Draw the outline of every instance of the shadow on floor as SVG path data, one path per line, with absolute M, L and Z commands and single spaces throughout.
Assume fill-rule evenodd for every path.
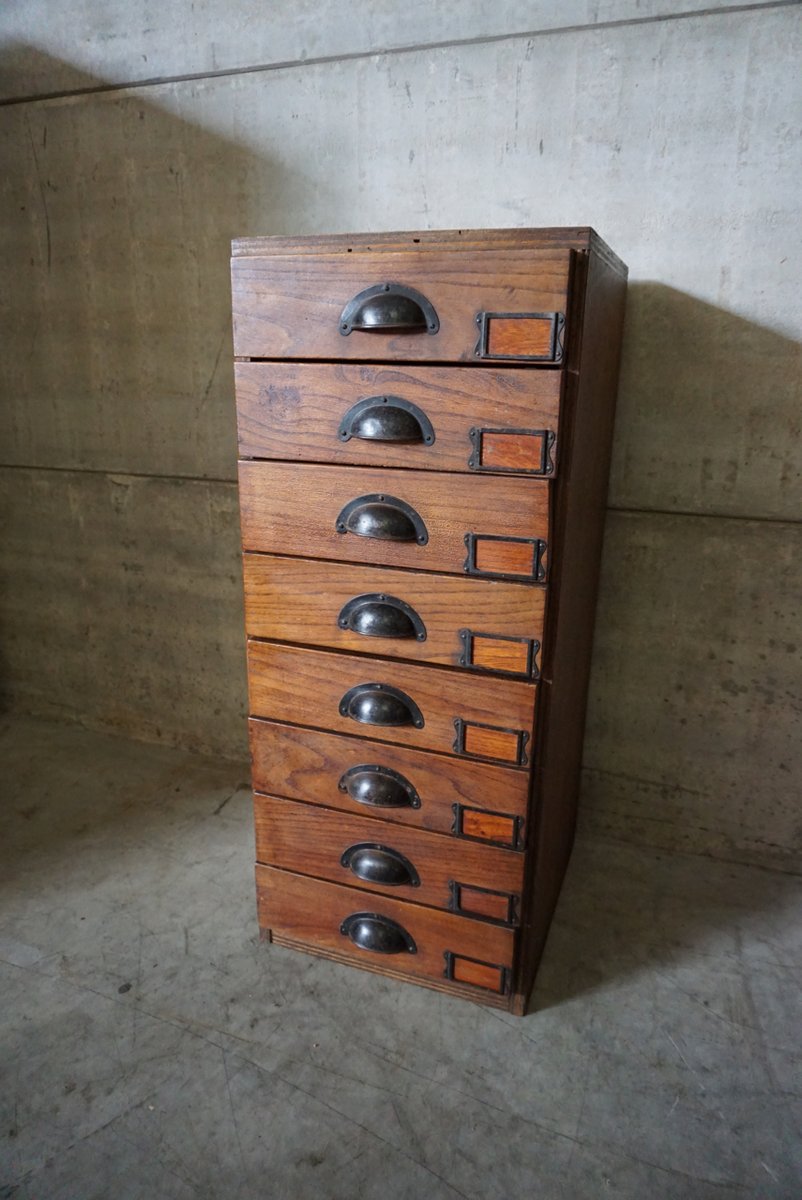
M 797 876 L 761 868 L 721 862 L 695 855 L 666 853 L 579 834 L 532 998 L 531 1012 L 536 1014 L 591 994 L 614 993 L 639 981 L 693 971 L 723 950 L 732 970 L 737 972 L 745 940 L 761 945 L 776 924 L 794 926 L 802 903 L 802 880 Z M 753 954 L 752 966 L 758 966 L 763 952 L 767 960 L 778 963 L 769 940 Z

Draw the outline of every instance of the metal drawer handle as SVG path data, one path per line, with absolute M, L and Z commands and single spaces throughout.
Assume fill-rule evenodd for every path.
M 428 544 L 428 533 L 421 517 L 409 504 L 395 497 L 383 494 L 368 494 L 353 499 L 344 506 L 336 520 L 336 530 L 342 534 L 349 532 L 357 536 L 387 541 L 416 542 L 421 545 Z
M 338 626 L 364 636 L 402 639 L 415 638 L 421 642 L 426 640 L 426 629 L 418 613 L 407 603 L 393 596 L 373 593 L 354 597 L 345 604 L 338 617 Z
M 434 428 L 426 415 L 419 407 L 400 397 L 387 395 L 369 397 L 358 402 L 347 411 L 342 420 L 338 432 L 338 437 L 343 441 L 347 441 L 352 437 L 364 440 L 398 443 L 411 443 L 422 442 L 429 446 L 435 442 Z
M 387 282 L 372 286 L 362 291 L 347 303 L 340 316 L 340 334 L 347 337 L 353 330 L 369 332 L 398 331 L 438 333 L 439 319 L 433 306 L 419 291 L 397 283 Z
M 348 937 L 354 945 L 361 949 L 386 954 L 410 953 L 414 954 L 418 951 L 415 942 L 409 933 L 395 921 L 376 913 L 358 912 L 350 915 L 343 920 L 340 927 L 341 934 Z
M 340 716 L 349 717 L 359 723 L 378 726 L 413 726 L 419 729 L 424 727 L 424 719 L 418 706 L 406 693 L 390 685 L 379 683 L 366 683 L 350 688 L 342 698 L 339 705 Z
M 421 801 L 414 786 L 401 774 L 389 768 L 373 764 L 363 764 L 352 767 L 343 774 L 338 783 L 339 790 L 346 792 L 354 802 L 368 806 L 380 808 L 392 808 L 409 807 L 415 809 L 421 808 Z
M 387 886 L 420 886 L 420 881 L 417 871 L 409 860 L 399 852 L 382 844 L 365 842 L 355 844 L 346 849 L 341 856 L 341 865 L 350 870 L 358 879 Z

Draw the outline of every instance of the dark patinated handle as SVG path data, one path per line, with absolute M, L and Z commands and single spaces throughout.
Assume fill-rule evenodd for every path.
M 420 886 L 420 881 L 417 871 L 411 862 L 399 852 L 382 844 L 365 842 L 355 844 L 347 848 L 341 856 L 341 865 L 350 870 L 358 879 L 387 886 Z
M 352 767 L 343 774 L 338 783 L 339 790 L 346 792 L 352 800 L 363 805 L 380 808 L 393 808 L 408 807 L 416 809 L 421 807 L 421 801 L 415 788 L 403 775 L 389 768 L 374 764 L 363 764 Z
M 439 320 L 435 309 L 424 295 L 412 288 L 396 283 L 389 282 L 375 285 L 361 291 L 345 306 L 340 317 L 340 334 L 347 337 L 353 330 L 365 332 L 397 331 L 437 333 L 439 329 Z
M 424 727 L 424 718 L 417 704 L 404 692 L 390 685 L 372 682 L 358 685 L 348 690 L 339 703 L 340 716 L 348 717 L 362 724 L 381 726 L 413 726 L 419 729 Z
M 348 937 L 354 945 L 361 949 L 385 954 L 416 953 L 417 949 L 415 942 L 409 933 L 400 925 L 391 919 L 376 913 L 366 912 L 358 912 L 350 915 L 343 920 L 340 927 L 341 934 Z
M 407 603 L 395 597 L 386 594 L 372 593 L 354 597 L 344 605 L 338 617 L 338 626 L 363 636 L 406 639 L 414 638 L 421 642 L 426 640 L 426 629 L 418 613 Z
M 396 497 L 384 494 L 368 494 L 355 498 L 343 507 L 335 522 L 338 533 L 344 534 L 349 532 L 361 537 L 398 542 L 416 542 L 421 545 L 428 544 L 428 533 L 421 517 L 410 505 Z
M 347 411 L 340 424 L 338 435 L 343 442 L 353 437 L 364 440 L 398 443 L 411 443 L 422 442 L 428 446 L 435 442 L 434 428 L 426 415 L 420 408 L 403 398 L 391 395 L 369 397 L 359 401 Z

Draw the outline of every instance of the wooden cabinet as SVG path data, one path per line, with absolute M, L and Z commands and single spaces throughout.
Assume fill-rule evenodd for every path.
M 587 228 L 249 239 L 234 243 L 232 265 L 241 509 L 260 927 L 273 941 L 523 1014 L 570 852 L 573 834 L 626 280 L 622 262 Z

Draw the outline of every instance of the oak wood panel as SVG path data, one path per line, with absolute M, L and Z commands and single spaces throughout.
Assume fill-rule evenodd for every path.
M 488 540 L 480 535 L 476 538 L 474 557 L 474 566 L 476 571 L 492 575 L 515 575 L 524 578 L 532 575 L 535 550 L 531 544 L 526 542 Z
M 495 897 L 486 910 L 478 907 L 474 913 L 504 920 L 509 896 L 519 898 L 523 879 L 523 856 L 517 852 L 457 839 L 444 840 L 442 835 L 398 825 L 378 825 L 372 820 L 277 797 L 255 795 L 256 861 L 293 872 L 325 879 L 370 892 L 445 909 L 452 908 L 451 882 L 506 893 L 507 899 Z M 403 855 L 417 872 L 419 883 L 390 886 L 362 880 L 340 861 L 345 850 L 362 842 L 380 845 Z
M 507 925 L 517 923 L 514 905 L 517 905 L 517 898 L 514 893 L 465 885 L 460 882 L 457 887 L 457 903 L 452 908 L 464 915 L 489 919 Z
M 476 668 L 522 675 L 528 674 L 529 645 L 525 641 L 483 636 L 483 629 L 479 635 L 475 631 L 471 641 L 471 664 Z
M 528 773 L 491 764 L 443 759 L 438 755 L 388 744 L 251 718 L 249 724 L 253 786 L 257 791 L 281 795 L 370 817 L 377 822 L 394 822 L 450 835 L 455 821 L 454 805 L 464 805 L 463 828 L 470 836 L 489 841 L 513 842 L 514 819 L 523 824 L 526 813 L 529 783 Z M 356 803 L 337 783 L 351 768 L 367 764 L 382 766 L 401 774 L 412 785 L 420 800 L 420 808 L 375 808 Z M 482 824 L 485 809 L 493 809 Z
M 518 740 L 517 733 L 504 729 L 479 726 L 468 723 L 465 728 L 463 741 L 465 752 L 474 756 L 500 760 L 507 762 L 514 762 L 518 754 Z
M 452 978 L 458 982 L 472 984 L 491 991 L 500 991 L 503 985 L 503 976 L 499 968 L 487 963 L 476 961 L 458 956 L 453 959 L 452 972 Z
M 515 829 L 513 823 L 513 817 L 495 812 L 487 812 L 463 807 L 460 812 L 460 831 L 462 835 L 470 838 L 497 843 L 512 844 L 515 838 Z M 488 803 L 495 804 L 497 797 L 488 797 Z
M 331 254 L 352 254 L 355 249 L 381 254 L 389 250 L 410 250 L 420 245 L 431 245 L 459 252 L 468 249 L 496 250 L 500 248 L 569 249 L 592 253 L 605 261 L 613 269 L 626 275 L 625 265 L 592 227 L 499 228 L 476 230 L 429 230 L 307 235 L 301 238 L 278 235 L 239 238 L 232 241 L 232 257 L 249 256 Z
M 530 371 L 519 369 L 488 369 L 480 371 L 452 367 L 279 362 L 239 362 L 235 364 L 239 453 L 243 457 L 312 461 L 374 466 L 392 466 L 442 471 L 468 472 L 472 447 L 469 432 L 472 428 L 549 430 L 557 434 L 562 373 L 558 371 Z M 419 407 L 432 424 L 435 439 L 432 444 L 379 442 L 352 437 L 343 442 L 338 433 L 342 419 L 354 404 L 371 396 L 396 396 Z M 486 466 L 526 470 L 539 465 L 540 441 L 507 434 L 495 438 L 496 453 L 485 450 Z M 551 456 L 556 471 L 558 446 L 555 441 Z
M 306 943 L 355 963 L 388 968 L 399 975 L 444 981 L 445 956 L 446 952 L 508 967 L 512 964 L 516 932 L 504 927 L 385 897 L 369 896 L 359 890 L 301 876 L 258 864 L 256 874 L 260 926 L 274 936 Z M 415 940 L 416 954 L 383 955 L 357 948 L 340 931 L 341 924 L 349 915 L 364 911 L 374 912 L 399 924 Z
M 476 633 L 542 640 L 546 592 L 543 588 L 520 584 L 276 556 L 247 553 L 243 556 L 246 630 L 249 636 L 448 665 L 458 667 L 464 646 L 459 630 L 466 628 Z M 338 625 L 338 615 L 349 600 L 365 594 L 384 595 L 403 601 L 413 607 L 425 626 L 426 639 L 365 636 Z M 526 674 L 527 647 L 525 643 L 477 637 L 474 641 L 473 663 L 486 669 Z
M 363 954 L 357 961 L 354 955 L 297 940 L 278 933 L 271 935 L 270 930 L 262 930 L 262 938 L 275 944 L 291 950 L 352 967 L 408 984 L 422 987 L 470 1001 L 481 1003 L 483 1007 L 491 1007 L 506 1011 L 510 1008 L 510 997 L 505 994 L 497 995 L 485 990 L 479 993 L 477 987 L 468 982 L 464 984 L 443 978 L 412 976 L 377 960 L 368 962 Z M 476 979 L 478 985 L 493 986 L 503 976 L 501 970 L 495 969 L 483 979 Z
M 558 548 L 544 658 L 543 704 L 539 704 L 539 748 L 535 771 L 537 843 L 528 865 L 525 930 L 514 989 L 513 1010 L 524 1013 L 573 844 L 606 500 L 627 277 L 593 254 L 578 279 L 577 305 L 584 309 L 573 318 L 583 335 L 573 345 L 569 367 L 580 368 L 567 392 L 565 410 L 570 467 L 555 486 L 554 538 Z
M 357 248 L 346 256 L 325 253 L 309 258 L 271 254 L 263 258 L 253 256 L 232 258 L 232 296 L 235 356 L 255 358 L 359 359 L 446 362 L 475 361 L 477 314 L 483 311 L 526 312 L 565 312 L 572 252 L 564 250 L 503 249 L 467 251 L 459 256 L 439 248 L 421 245 L 409 251 L 389 251 L 379 256 Z M 339 318 L 346 304 L 364 289 L 392 281 L 422 293 L 436 309 L 440 324 L 438 333 L 354 332 L 342 337 Z
M 548 538 L 548 482 L 514 477 L 483 478 L 427 472 L 271 462 L 243 461 L 239 467 L 241 519 L 243 549 L 378 564 L 462 574 L 466 558 L 465 535 L 469 532 L 530 538 Z M 388 495 L 412 505 L 425 524 L 429 537 L 428 544 L 386 541 L 337 532 L 335 522 L 348 501 L 366 495 Z M 490 563 L 507 562 L 498 554 Z
M 440 250 L 443 246 L 460 253 L 467 249 L 512 249 L 522 246 L 538 249 L 567 248 L 587 250 L 595 233 L 591 227 L 541 227 L 535 228 L 496 228 L 477 230 L 449 230 L 379 231 L 368 233 L 311 234 L 298 237 L 283 235 L 268 235 L 234 238 L 231 244 L 232 257 L 290 255 L 349 254 L 356 250 L 384 255 L 388 250 L 411 250 L 418 245 L 431 246 Z
M 543 433 L 510 432 L 497 428 L 482 431 L 480 439 L 480 462 L 483 469 L 488 471 L 501 470 L 508 472 L 539 470 L 543 456 Z M 532 372 L 532 377 L 539 378 L 544 374 Z M 536 428 L 531 421 L 529 428 Z
M 499 724 L 532 734 L 536 684 L 403 663 L 387 659 L 362 657 L 250 640 L 247 652 L 251 715 L 332 730 L 452 754 L 455 736 L 454 719 Z M 425 721 L 424 727 L 364 725 L 340 714 L 338 704 L 351 687 L 377 682 L 399 689 L 418 705 Z M 453 769 L 450 764 L 444 763 L 443 770 Z
M 550 316 L 540 317 L 497 317 L 488 320 L 487 341 L 488 354 L 494 357 L 530 357 L 534 359 L 544 358 L 549 355 L 552 336 L 552 322 Z

